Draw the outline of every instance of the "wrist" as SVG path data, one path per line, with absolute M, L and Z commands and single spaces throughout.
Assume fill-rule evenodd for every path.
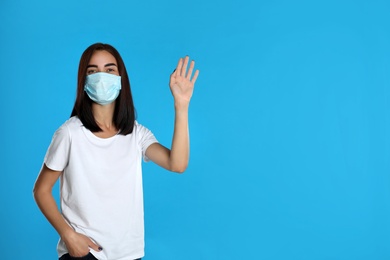
M 184 111 L 188 110 L 189 105 L 189 101 L 179 100 L 175 100 L 174 103 L 175 110 L 184 110 Z
M 65 241 L 67 240 L 75 234 L 77 233 L 69 226 L 63 230 L 59 233 L 60 237 Z

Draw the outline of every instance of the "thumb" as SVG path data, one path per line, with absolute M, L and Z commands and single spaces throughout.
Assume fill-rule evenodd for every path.
M 93 240 L 89 239 L 90 240 L 88 244 L 88 246 L 92 249 L 96 251 L 100 251 L 104 249 L 103 248 L 95 243 Z

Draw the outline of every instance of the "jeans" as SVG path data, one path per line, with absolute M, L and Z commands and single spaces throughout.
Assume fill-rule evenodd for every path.
M 63 255 L 58 259 L 61 260 L 99 260 L 96 258 L 90 253 L 88 255 L 81 257 L 74 257 L 70 256 L 68 253 Z M 137 259 L 134 260 L 141 260 L 141 258 Z

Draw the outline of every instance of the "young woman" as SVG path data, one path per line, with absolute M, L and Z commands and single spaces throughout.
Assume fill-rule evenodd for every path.
M 138 259 L 144 256 L 143 196 L 142 187 L 142 159 L 153 162 L 168 170 L 181 173 L 186 169 L 189 158 L 188 108 L 199 71 L 194 71 L 194 61 L 190 62 L 188 56 L 180 59 L 174 72 L 170 77 L 170 87 L 174 100 L 175 113 L 174 130 L 171 150 L 159 144 L 151 132 L 136 121 L 129 80 L 123 60 L 115 48 L 107 44 L 97 43 L 87 48 L 81 56 L 78 73 L 77 97 L 70 118 L 56 131 L 46 154 L 43 165 L 34 187 L 34 197 L 42 212 L 58 233 L 60 237 L 57 249 L 60 260 L 71 259 L 93 259 L 126 260 Z M 60 177 L 61 213 L 52 195 L 52 187 Z

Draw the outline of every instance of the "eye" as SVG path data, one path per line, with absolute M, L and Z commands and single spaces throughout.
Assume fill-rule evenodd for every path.
M 94 69 L 91 69 L 87 70 L 87 75 L 88 75 L 98 72 Z
M 116 72 L 115 71 L 115 69 L 111 68 L 109 68 L 105 71 L 108 73 Z

